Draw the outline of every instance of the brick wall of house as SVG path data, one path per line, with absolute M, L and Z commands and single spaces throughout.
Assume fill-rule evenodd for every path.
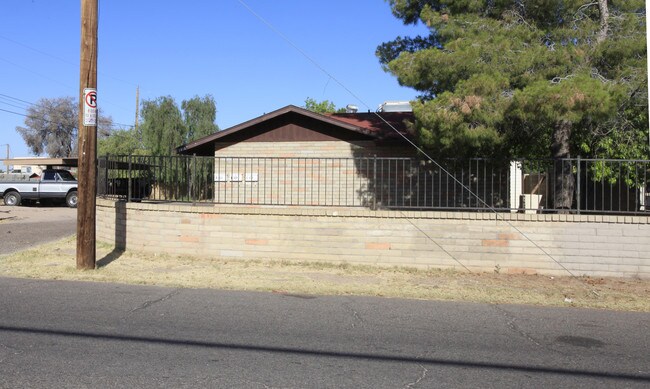
M 97 205 L 97 239 L 130 250 L 216 258 L 260 259 L 337 262 L 430 268 L 454 268 L 475 271 L 569 275 L 565 268 L 575 275 L 630 277 L 650 278 L 650 218 L 625 216 L 526 214 L 501 213 L 497 215 L 488 213 L 376 211 L 346 208 L 219 206 L 202 206 L 116 202 L 98 198 Z
M 375 181 L 380 181 L 374 173 L 373 157 L 411 157 L 414 153 L 407 148 L 377 146 L 373 141 L 348 142 L 342 141 L 309 141 L 307 142 L 248 142 L 217 144 L 215 155 L 215 202 L 233 204 L 325 205 L 344 206 L 375 206 L 375 200 L 371 193 L 378 193 Z M 404 166 L 398 166 L 397 159 L 392 166 L 385 165 L 383 172 L 393 178 L 398 175 L 405 175 Z M 380 197 L 379 202 L 387 202 L 390 196 L 396 196 L 391 193 Z

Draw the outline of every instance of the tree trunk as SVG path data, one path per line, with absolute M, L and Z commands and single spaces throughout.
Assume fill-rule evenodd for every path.
M 553 166 L 552 190 L 554 207 L 560 213 L 568 213 L 568 210 L 572 208 L 573 197 L 575 189 L 575 179 L 572 172 L 572 162 L 565 160 L 570 158 L 569 141 L 572 130 L 572 122 L 568 120 L 563 119 L 556 123 L 552 136 L 552 141 L 551 150 L 553 161 Z
M 598 43 L 602 43 L 607 37 L 609 27 L 608 20 L 609 22 L 608 0 L 598 0 L 598 4 L 600 16 L 600 29 L 596 41 Z

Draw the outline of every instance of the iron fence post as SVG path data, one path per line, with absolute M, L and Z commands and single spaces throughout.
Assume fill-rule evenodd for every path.
M 128 155 L 128 162 L 127 183 L 127 202 L 130 202 L 132 197 L 132 155 Z
M 105 182 L 104 180 L 105 188 L 105 194 L 110 194 L 109 191 L 109 169 L 110 159 L 110 155 L 107 155 L 105 158 Z
M 581 204 L 581 159 L 580 155 L 578 155 L 577 160 L 577 177 L 576 194 L 577 208 L 577 212 L 578 216 L 580 214 Z
M 373 161 L 373 205 L 372 209 L 375 210 L 377 209 L 377 156 L 375 155 L 374 154 Z
M 190 174 L 190 198 L 194 206 L 195 204 L 195 198 L 196 200 L 195 191 L 195 187 L 194 182 L 195 184 L 196 164 L 196 153 L 194 153 L 192 159 L 192 166 Z

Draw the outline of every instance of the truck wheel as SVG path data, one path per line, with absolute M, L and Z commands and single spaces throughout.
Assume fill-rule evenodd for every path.
M 10 206 L 15 206 L 20 204 L 21 202 L 21 197 L 19 193 L 14 191 L 10 191 L 4 195 L 4 201 L 5 205 Z
M 66 197 L 66 203 L 68 207 L 75 208 L 77 207 L 78 200 L 78 196 L 77 191 L 72 191 L 68 193 Z

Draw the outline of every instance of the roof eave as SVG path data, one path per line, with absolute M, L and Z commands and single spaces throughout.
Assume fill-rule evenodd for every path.
M 222 131 L 220 131 L 176 148 L 177 153 L 182 154 L 190 154 L 193 149 L 198 149 L 207 144 L 218 140 L 229 135 L 271 119 L 293 112 L 343 128 L 352 131 L 360 133 L 364 135 L 374 135 L 366 129 L 336 119 L 328 116 L 317 113 L 293 105 L 289 105 L 279 109 L 239 124 Z

